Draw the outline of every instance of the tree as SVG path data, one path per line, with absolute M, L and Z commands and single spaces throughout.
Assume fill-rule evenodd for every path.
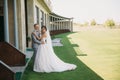
M 96 21 L 93 19 L 91 22 L 91 26 L 95 26 L 96 25 Z
M 115 23 L 113 19 L 109 19 L 105 21 L 105 26 L 112 28 L 115 26 Z

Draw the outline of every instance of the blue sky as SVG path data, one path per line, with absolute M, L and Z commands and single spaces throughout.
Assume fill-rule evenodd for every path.
M 94 19 L 98 22 L 96 23 L 102 23 L 106 20 L 108 19 L 112 19 L 116 21 L 116 22 L 120 22 L 120 0 L 50 0 L 52 1 L 53 11 L 54 12 L 60 15 L 67 17 L 74 17 L 74 21 L 77 22 L 83 23 L 87 21 L 88 22 L 93 19 Z

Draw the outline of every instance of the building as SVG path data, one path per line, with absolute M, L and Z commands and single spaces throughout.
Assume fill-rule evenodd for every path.
M 0 42 L 3 41 L 5 41 L 11 44 L 24 53 L 27 47 L 29 42 L 28 37 L 30 37 L 32 32 L 34 28 L 33 26 L 36 22 L 37 23 L 41 26 L 44 25 L 46 25 L 50 31 L 61 30 L 68 30 L 72 31 L 73 22 L 73 18 L 67 18 L 56 14 L 52 12 L 52 10 L 51 1 L 49 0 L 0 0 Z
M 22 4 L 24 4 L 24 0 L 0 0 L 0 22 L 1 20 L 0 27 L 1 25 L 0 30 L 0 41 L 5 41 L 15 46 L 15 47 L 23 52 L 25 51 L 26 45 L 26 29 L 25 14 L 25 5 Z

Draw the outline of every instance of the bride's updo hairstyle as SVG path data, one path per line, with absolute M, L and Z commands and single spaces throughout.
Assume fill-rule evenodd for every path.
M 43 29 L 44 28 L 47 32 L 47 27 L 46 26 L 42 26 L 41 29 Z

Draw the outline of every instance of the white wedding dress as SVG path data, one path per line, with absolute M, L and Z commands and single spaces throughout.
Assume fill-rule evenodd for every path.
M 52 47 L 50 40 L 51 41 L 50 37 L 48 40 L 48 38 L 44 38 L 41 40 L 45 42 L 45 44 L 41 44 L 38 48 L 38 49 L 35 60 L 34 65 L 33 71 L 34 70 L 36 72 L 44 72 L 48 73 L 53 72 L 61 72 L 69 70 L 74 70 L 77 66 L 73 64 L 66 63 L 59 59 L 54 52 L 53 48 Z M 46 36 L 49 37 L 49 34 Z

